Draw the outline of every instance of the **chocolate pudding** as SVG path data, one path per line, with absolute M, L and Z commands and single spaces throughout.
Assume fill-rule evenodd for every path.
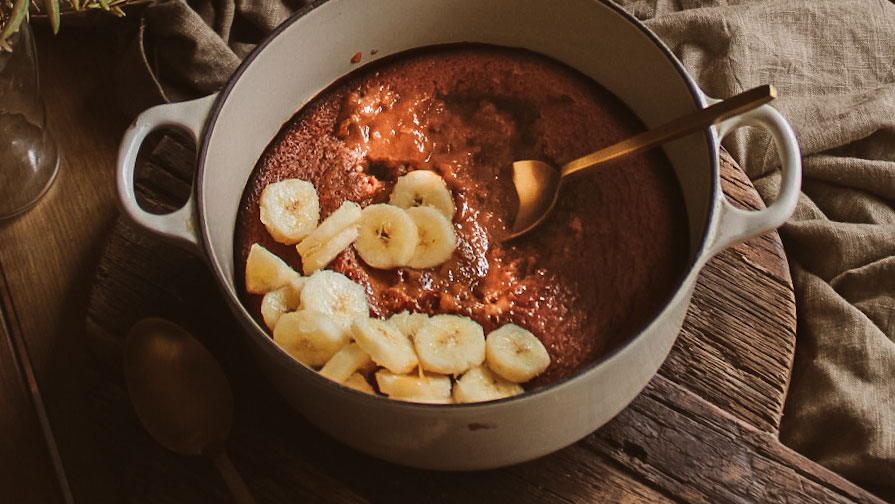
M 251 243 L 260 243 L 301 272 L 301 260 L 294 247 L 275 243 L 259 219 L 259 197 L 266 184 L 291 177 L 308 180 L 318 189 L 321 220 L 349 199 L 364 206 L 387 201 L 396 178 L 412 170 L 432 170 L 442 176 L 454 198 L 457 247 L 450 259 L 436 268 L 379 270 L 366 265 L 351 246 L 327 266 L 365 286 L 373 315 L 384 317 L 403 310 L 466 315 L 481 324 L 486 332 L 510 322 L 528 329 L 542 341 L 551 356 L 551 366 L 530 385 L 543 385 L 571 375 L 606 354 L 637 333 L 660 311 L 682 279 L 688 256 L 688 231 L 683 199 L 671 166 L 660 150 L 629 156 L 577 175 L 564 186 L 557 207 L 544 224 L 523 238 L 503 244 L 500 239 L 507 234 L 518 204 L 512 180 L 512 161 L 527 159 L 543 160 L 556 166 L 644 130 L 642 124 L 618 99 L 588 78 L 563 64 L 528 51 L 478 45 L 456 45 L 407 52 L 360 68 L 322 92 L 289 120 L 263 153 L 247 183 L 237 220 L 234 248 L 237 286 L 247 307 L 260 322 L 260 296 L 244 292 L 244 265 Z

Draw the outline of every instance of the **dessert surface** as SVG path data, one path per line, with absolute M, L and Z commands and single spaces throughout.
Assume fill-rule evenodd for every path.
M 432 170 L 441 176 L 451 193 L 455 210 L 452 221 L 457 239 L 456 249 L 447 261 L 433 268 L 376 269 L 365 263 L 351 246 L 326 267 L 341 272 L 365 288 L 373 315 L 384 317 L 403 311 L 466 315 L 482 325 L 486 333 L 510 322 L 526 328 L 539 338 L 551 355 L 551 366 L 531 383 L 538 386 L 566 377 L 611 351 L 642 328 L 658 312 L 676 288 L 686 266 L 688 233 L 682 196 L 670 166 L 659 150 L 633 155 L 575 177 L 565 185 L 555 211 L 538 230 L 517 241 L 501 243 L 517 207 L 510 165 L 518 159 L 538 159 L 557 166 L 642 130 L 639 121 L 619 100 L 580 73 L 549 59 L 526 51 L 475 45 L 459 45 L 422 50 L 393 57 L 358 70 L 324 91 L 287 122 L 260 158 L 243 194 L 234 244 L 237 283 L 243 300 L 259 322 L 261 296 L 246 293 L 243 284 L 245 262 L 252 244 L 260 243 L 300 271 L 302 261 L 295 248 L 275 242 L 259 219 L 259 198 L 267 184 L 292 177 L 312 182 L 319 196 L 319 217 L 324 219 L 348 199 L 364 206 L 387 202 L 398 177 L 415 170 Z

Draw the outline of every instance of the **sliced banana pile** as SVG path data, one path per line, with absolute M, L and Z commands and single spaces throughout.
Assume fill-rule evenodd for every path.
M 434 172 L 419 169 L 397 179 L 389 204 L 374 204 L 363 208 L 348 200 L 319 224 L 319 200 L 312 183 L 294 178 L 267 185 L 260 198 L 261 220 L 275 241 L 289 245 L 295 244 L 301 258 L 304 277 L 259 243 L 252 246 L 246 262 L 246 291 L 263 295 L 260 312 L 276 343 L 296 360 L 317 370 L 329 379 L 364 392 L 412 402 L 443 403 L 490 401 L 523 393 L 522 384 L 544 371 L 551 361 L 545 348 L 532 333 L 516 325 L 506 325 L 485 336 L 482 327 L 469 317 L 402 312 L 383 320 L 371 317 L 364 288 L 338 272 L 324 269 L 338 254 L 353 244 L 359 256 L 372 267 L 383 269 L 400 267 L 429 268 L 437 266 L 449 259 L 456 246 L 456 237 L 451 221 L 455 212 L 452 196 L 442 178 Z M 375 379 L 375 390 L 368 379 Z
M 409 267 L 423 269 L 437 266 L 448 260 L 456 247 L 456 235 L 451 223 L 455 210 L 451 194 L 443 180 L 438 174 L 425 170 L 417 170 L 399 178 L 391 195 L 389 204 L 375 204 L 362 209 L 357 203 L 346 201 L 319 225 L 319 199 L 313 184 L 305 180 L 289 179 L 269 184 L 263 191 L 260 200 L 260 218 L 271 236 L 278 242 L 289 245 L 295 244 L 302 261 L 303 272 L 306 276 L 325 267 L 341 252 L 353 244 L 360 257 L 372 267 L 382 269 Z
M 274 341 L 296 360 L 319 371 L 323 376 L 357 390 L 372 394 L 380 393 L 398 400 L 438 404 L 489 401 L 523 393 L 522 385 L 544 371 L 550 363 L 549 355 L 541 342 L 530 332 L 519 326 L 508 324 L 485 335 L 481 326 L 470 318 L 446 314 L 432 316 L 422 313 L 400 312 L 385 320 L 371 317 L 364 288 L 339 272 L 321 269 L 308 276 L 302 276 L 270 251 L 256 244 L 251 248 L 246 267 L 246 286 L 250 293 L 262 294 L 261 311 L 264 322 L 272 332 Z M 375 379 L 375 390 L 368 379 Z

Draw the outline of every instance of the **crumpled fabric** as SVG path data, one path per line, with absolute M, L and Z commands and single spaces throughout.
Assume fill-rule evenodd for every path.
M 780 95 L 773 105 L 792 123 L 802 150 L 804 175 L 802 195 L 794 215 L 780 230 L 792 273 L 798 316 L 796 356 L 780 434 L 783 443 L 836 472 L 891 497 L 895 488 L 895 5 L 889 2 L 860 0 L 708 1 L 623 0 L 618 3 L 646 23 L 669 46 L 708 95 L 722 98 L 764 83 L 775 84 Z M 758 128 L 736 130 L 724 143 L 767 202 L 773 200 L 779 185 L 778 158 L 770 136 Z
M 220 90 L 246 55 L 262 40 L 293 13 L 310 4 L 312 0 L 190 0 L 162 0 L 150 4 L 143 10 L 136 35 L 125 50 L 116 75 L 119 104 L 123 111 L 134 116 L 153 105 L 202 97 Z
M 803 192 L 794 215 L 780 230 L 791 268 L 798 313 L 796 356 L 780 434 L 783 443 L 855 482 L 889 496 L 895 495 L 895 5 L 881 0 L 620 0 L 616 2 L 645 23 L 670 47 L 706 93 L 719 99 L 767 82 L 776 86 L 780 94 L 774 104 L 792 124 L 803 151 L 804 177 Z M 145 9 L 131 62 L 137 69 L 126 74 L 146 90 L 144 103 L 129 97 L 130 106 L 198 97 L 219 90 L 250 49 L 290 14 L 308 3 L 302 0 L 203 0 L 199 1 L 165 0 Z M 770 136 L 759 128 L 742 128 L 727 137 L 724 144 L 752 180 L 765 201 L 772 201 L 779 185 L 779 162 Z

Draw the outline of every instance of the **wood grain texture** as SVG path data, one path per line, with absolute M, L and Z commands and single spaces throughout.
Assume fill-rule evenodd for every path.
M 116 483 L 106 478 L 103 470 L 105 437 L 94 427 L 86 394 L 94 387 L 94 367 L 86 351 L 83 321 L 87 306 L 87 296 L 104 239 L 118 215 L 113 176 L 117 145 L 128 122 L 109 102 L 115 35 L 113 31 L 83 32 L 67 29 L 56 38 L 44 27 L 35 27 L 42 92 L 46 106 L 48 125 L 62 153 L 62 168 L 50 192 L 29 212 L 12 220 L 0 221 L 0 261 L 7 275 L 9 288 L 68 475 L 75 494 L 83 502 L 110 502 Z M 0 418 L 4 449 L 0 451 L 0 471 L 13 467 L 18 474 L 41 457 L 42 444 Z M 29 497 L 8 502 L 56 502 L 44 494 L 54 485 L 51 473 L 38 476 L 16 478 L 16 490 Z M 14 390 L 4 387 L 0 401 L 15 414 L 25 415 L 29 408 L 14 397 Z M 13 368 L 5 356 L 0 356 L 0 368 L 5 384 Z M 0 493 L 0 500 L 6 502 L 7 493 Z
M 631 406 L 584 443 L 596 450 L 608 453 L 621 464 L 685 502 L 694 503 L 745 502 L 778 503 L 790 502 L 811 503 L 882 502 L 874 496 L 780 444 L 774 435 L 759 430 L 731 416 L 667 379 L 657 376 Z
M 136 320 L 151 315 L 168 317 L 193 331 L 220 360 L 233 385 L 237 415 L 228 450 L 260 502 L 290 502 L 303 499 L 336 502 L 419 502 L 499 502 L 880 502 L 871 495 L 780 445 L 776 438 L 794 347 L 794 304 L 786 261 L 775 232 L 725 251 L 709 263 L 700 278 L 684 328 L 667 362 L 645 391 L 613 421 L 580 442 L 539 460 L 499 470 L 470 473 L 442 473 L 411 469 L 379 461 L 339 444 L 295 414 L 264 380 L 254 362 L 249 361 L 235 320 L 223 307 L 223 300 L 203 262 L 120 221 L 111 235 L 98 270 L 87 319 L 93 352 L 111 380 L 95 396 L 104 430 L 119 436 L 119 445 L 128 446 L 114 461 L 121 468 L 124 492 L 133 502 L 229 501 L 224 488 L 208 462 L 175 456 L 155 445 L 137 425 L 119 383 L 122 336 Z M 180 142 L 165 136 L 152 145 L 152 154 L 139 172 L 137 185 L 148 209 L 169 210 L 186 197 L 187 170 L 165 166 L 191 162 L 192 152 Z M 742 173 L 725 155 L 723 169 L 726 189 L 740 207 L 761 208 L 761 203 Z
M 689 388 L 707 400 L 757 428 L 771 432 L 778 432 L 795 349 L 795 301 L 784 250 L 778 235 L 774 232 L 738 244 L 720 253 L 708 263 L 701 273 L 687 317 L 674 349 L 660 371 L 662 375 Z M 751 184 L 726 151 L 722 150 L 722 181 L 725 194 L 736 206 L 747 209 L 765 208 Z
M 51 457 L 45 446 L 45 439 L 40 426 L 40 419 L 32 401 L 33 397 L 25 375 L 24 362 L 28 357 L 22 354 L 22 345 L 23 337 L 18 319 L 0 263 L 0 395 L 3 399 L 3 406 L 0 410 L 0 458 L 0 496 L 15 502 L 26 502 L 30 500 L 49 503 L 62 502 L 61 496 L 58 492 Z M 24 447 L 31 448 L 31 456 L 16 457 L 12 455 Z

